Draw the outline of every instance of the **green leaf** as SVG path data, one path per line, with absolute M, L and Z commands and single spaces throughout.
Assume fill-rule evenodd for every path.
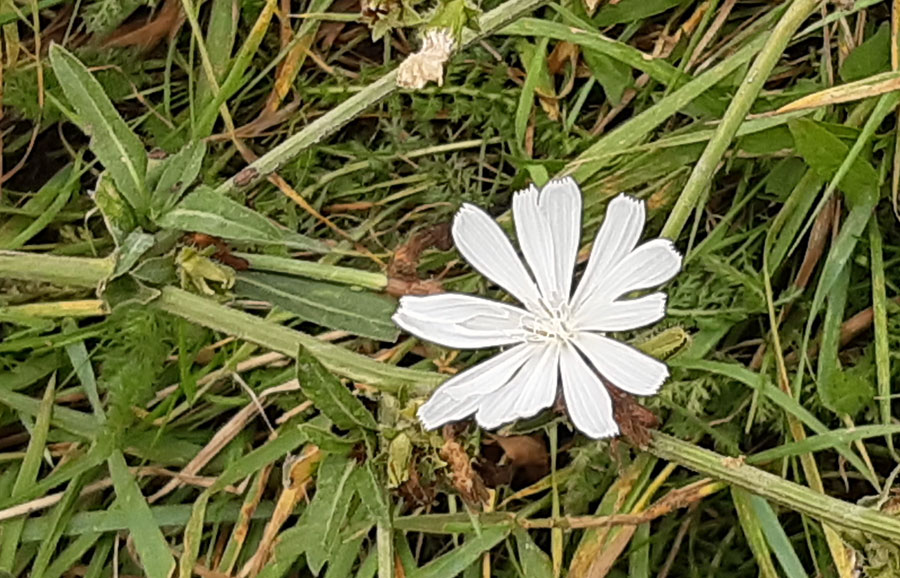
M 584 47 L 583 52 L 585 61 L 594 76 L 601 85 L 610 103 L 616 106 L 620 103 L 625 90 L 633 84 L 632 67 L 595 50 Z
M 33 427 L 30 432 L 30 437 L 26 451 L 11 491 L 11 497 L 19 502 L 25 496 L 38 479 L 43 455 L 49 433 L 54 406 L 56 387 L 56 376 L 54 373 L 50 379 L 45 389 Z M 25 517 L 17 517 L 0 523 L 0 570 L 13 571 L 25 522 Z
M 102 172 L 98 178 L 96 188 L 93 194 L 93 199 L 99 210 L 107 229 L 117 246 L 121 246 L 127 237 L 137 226 L 134 213 L 112 182 L 108 172 Z
M 392 300 L 369 292 L 329 283 L 274 274 L 247 272 L 238 275 L 233 290 L 239 295 L 270 302 L 306 321 L 312 322 L 327 328 L 342 330 L 358 335 L 384 341 L 395 341 L 400 333 L 391 318 L 396 306 Z
M 306 520 L 305 527 L 307 563 L 315 575 L 319 573 L 339 543 L 339 531 L 343 526 L 353 498 L 354 486 L 350 481 L 356 465 L 355 460 L 331 454 L 326 456 L 319 467 L 316 482 L 316 492 L 304 516 Z
M 757 517 L 764 535 L 772 551 L 779 562 L 788 578 L 804 578 L 808 576 L 803 567 L 790 541 L 772 508 L 767 501 L 758 496 L 750 495 L 749 500 L 750 506 Z
M 200 187 L 156 221 L 160 226 L 179 230 L 200 232 L 232 240 L 271 245 L 284 245 L 296 249 L 327 253 L 327 248 L 319 242 L 302 235 L 278 227 L 262 215 L 206 187 Z
M 363 405 L 361 401 L 351 394 L 335 375 L 326 370 L 319 361 L 304 348 L 300 348 L 297 358 L 297 378 L 304 393 L 315 405 L 322 412 L 338 427 L 345 430 L 350 430 L 359 428 L 375 430 L 378 426 L 373 416 Z
M 792 397 L 774 385 L 767 376 L 755 372 L 737 364 L 714 361 L 684 359 L 676 358 L 669 362 L 670 366 L 706 371 L 727 377 L 750 387 L 760 392 L 785 411 L 793 415 L 817 434 L 823 434 L 829 432 L 828 428 L 809 411 Z M 869 470 L 858 455 L 851 450 L 848 445 L 835 447 L 838 452 L 860 472 L 868 476 Z
M 821 124 L 809 119 L 802 118 L 793 120 L 788 123 L 797 151 L 811 168 L 822 178 L 828 180 L 834 176 L 849 152 L 850 148 Z M 857 156 L 846 175 L 839 184 L 839 188 L 845 193 L 851 205 L 867 203 L 872 198 L 876 196 L 879 183 L 878 173 L 867 160 Z
M 118 190 L 130 206 L 139 216 L 146 213 L 148 199 L 144 181 L 147 167 L 146 152 L 140 140 L 118 113 L 100 84 L 77 58 L 63 47 L 55 43 L 50 45 L 50 60 L 57 78 L 66 97 L 77 113 L 81 129 L 91 137 L 91 149 L 112 177 Z
M 478 561 L 482 554 L 495 546 L 509 534 L 510 528 L 501 525 L 482 529 L 480 536 L 469 536 L 463 545 L 455 548 L 450 552 L 435 559 L 426 565 L 408 574 L 408 578 L 450 578 L 454 577 L 471 565 Z
M 154 244 L 155 240 L 153 236 L 140 230 L 133 230 L 124 240 L 120 247 L 117 249 L 116 260 L 116 265 L 111 278 L 116 278 L 130 271 L 137 262 L 139 258 L 151 248 Z
M 176 154 L 166 158 L 148 170 L 148 184 L 152 187 L 151 200 L 151 216 L 155 219 L 169 211 L 198 177 L 207 148 L 205 141 L 195 141 L 188 144 Z
M 876 33 L 854 49 L 846 58 L 840 70 L 841 79 L 845 82 L 852 82 L 890 70 L 890 28 L 888 23 L 884 22 L 878 29 Z
M 604 27 L 638 21 L 663 12 L 681 4 L 684 0 L 623 0 L 615 3 L 606 3 L 592 20 L 597 27 Z
M 546 73 L 547 48 L 549 39 L 545 37 L 540 39 L 536 47 L 532 50 L 530 55 L 526 56 L 527 51 L 521 54 L 524 61 L 527 57 L 525 64 L 527 74 L 521 92 L 515 115 L 515 128 L 516 142 L 520 149 L 524 150 L 525 139 L 528 122 L 533 107 L 535 93 Z M 526 45 L 531 46 L 527 41 Z
M 367 537 L 368 532 L 364 531 L 358 531 L 353 534 L 353 537 L 344 539 L 338 543 L 332 555 L 328 561 L 328 566 L 325 574 L 325 578 L 349 578 L 352 574 L 352 570 L 360 556 L 362 543 Z M 356 523 L 359 519 L 359 508 L 351 518 L 350 524 L 355 528 Z
M 778 574 L 772 561 L 768 545 L 759 519 L 751 503 L 751 494 L 745 490 L 737 487 L 732 487 L 732 499 L 746 540 L 756 560 L 761 578 L 778 578 Z
M 149 578 L 169 578 L 175 569 L 175 561 L 159 526 L 137 483 L 130 471 L 122 453 L 115 450 L 107 461 L 117 497 L 114 507 L 128 513 L 128 528 L 131 534 L 143 568 Z
M 378 523 L 388 523 L 390 518 L 390 513 L 389 504 L 385 492 L 384 485 L 378 479 L 372 467 L 371 462 L 367 461 L 363 466 L 356 470 L 354 477 L 354 481 L 357 495 L 360 497 L 362 504 L 368 512 L 372 520 Z
M 553 576 L 552 562 L 547 554 L 539 548 L 528 533 L 523 528 L 515 528 L 514 533 L 516 541 L 519 559 L 524 575 L 529 578 L 549 578 Z
M 873 401 L 875 392 L 872 383 L 872 369 L 867 362 L 861 362 L 849 369 L 838 368 L 828 381 L 820 379 L 818 383 L 818 392 L 823 405 L 839 414 L 847 414 L 854 417 Z
M 43 230 L 65 206 L 79 182 L 73 171 L 73 165 L 70 164 L 58 172 L 45 183 L 25 204 L 22 209 L 33 214 L 34 218 L 23 215 L 17 215 L 10 218 L 0 225 L 0 249 L 13 250 L 20 248 L 32 238 Z

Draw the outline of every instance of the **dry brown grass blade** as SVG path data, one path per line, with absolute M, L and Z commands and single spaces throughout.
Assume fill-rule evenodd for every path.
M 150 51 L 165 38 L 174 36 L 185 20 L 180 0 L 166 0 L 156 17 L 144 24 L 136 23 L 125 24 L 110 34 L 102 43 L 103 48 L 137 46 L 143 51 Z
M 817 217 L 811 229 L 806 252 L 793 284 L 796 288 L 805 289 L 812 275 L 824 252 L 825 247 L 835 221 L 836 214 L 840 209 L 837 197 L 832 196 Z
M 250 403 L 234 415 L 222 428 L 218 429 L 212 438 L 183 469 L 181 474 L 190 476 L 196 474 L 218 454 L 246 425 L 254 416 L 259 407 L 254 403 Z M 147 499 L 149 503 L 153 503 L 179 487 L 183 483 L 178 479 L 173 479 Z
M 318 24 L 314 24 L 308 31 L 299 38 L 297 42 L 277 68 L 275 83 L 264 108 L 263 115 L 274 113 L 278 110 L 285 97 L 289 93 L 298 73 L 304 62 L 318 31 Z M 292 35 L 289 25 L 282 29 L 282 43 L 285 48 L 292 41 Z M 288 14 L 290 7 L 290 0 L 282 0 L 283 21 L 287 22 Z
M 321 458 L 321 452 L 317 446 L 312 445 L 304 448 L 299 457 L 292 462 L 288 478 L 289 482 L 282 490 L 256 551 L 238 574 L 239 578 L 256 577 L 268 559 L 269 555 L 282 526 L 293 513 L 300 500 L 305 499 L 307 492 L 307 486 L 312 478 L 312 474 Z
M 829 88 L 800 98 L 776 110 L 773 114 L 780 114 L 828 106 L 860 100 L 900 90 L 900 71 L 891 71 L 872 76 L 865 79 Z
M 215 570 L 230 575 L 239 553 L 245 543 L 254 514 L 264 495 L 264 491 L 274 464 L 268 464 L 262 471 L 257 480 L 257 486 L 250 489 L 249 494 L 245 496 L 245 500 L 241 507 L 240 514 L 231 532 L 230 542 L 235 545 L 237 554 L 232 557 L 225 568 L 221 567 L 222 559 L 218 560 Z

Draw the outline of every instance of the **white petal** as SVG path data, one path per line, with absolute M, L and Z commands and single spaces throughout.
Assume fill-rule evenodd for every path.
M 609 202 L 604 220 L 594 240 L 588 264 L 572 301 L 576 308 L 607 282 L 611 271 L 620 261 L 634 249 L 641 235 L 645 221 L 645 209 L 643 201 L 621 194 Z
M 546 301 L 550 303 L 550 296 L 558 292 L 555 271 L 553 244 L 550 227 L 539 205 L 539 191 L 532 185 L 527 189 L 515 193 L 512 200 L 513 215 L 519 246 L 540 290 Z
M 492 398 L 497 395 L 530 360 L 541 357 L 543 347 L 533 344 L 523 344 L 510 349 L 455 376 L 442 384 L 427 402 L 420 407 L 417 414 L 425 429 L 433 429 L 446 423 L 463 419 L 478 411 L 485 404 L 492 403 Z
M 469 204 L 464 204 L 457 213 L 452 228 L 455 245 L 466 260 L 483 275 L 502 287 L 527 307 L 538 307 L 540 295 L 537 286 L 528 273 L 507 237 L 497 223 L 481 209 Z
M 601 291 L 611 299 L 615 299 L 630 292 L 658 286 L 673 278 L 681 269 L 682 256 L 674 247 L 671 241 L 664 239 L 654 239 L 641 245 L 627 256 L 611 271 L 610 276 L 612 281 Z
M 480 398 L 475 397 L 462 401 L 456 400 L 438 389 L 425 404 L 418 409 L 417 415 L 426 430 L 434 429 L 447 423 L 461 420 L 471 415 L 477 410 Z
M 536 351 L 538 344 L 527 343 L 515 346 L 454 376 L 442 384 L 439 390 L 457 400 L 483 396 L 498 390 L 510 381 L 516 373 Z
M 563 179 L 551 181 L 541 190 L 540 205 L 549 223 L 553 241 L 557 283 L 563 298 L 567 302 L 571 295 L 572 280 L 579 247 L 581 228 L 582 198 L 580 189 L 572 178 L 568 177 Z
M 642 244 L 630 253 L 609 271 L 608 277 L 587 294 L 578 305 L 574 313 L 576 320 L 588 319 L 591 311 L 595 311 L 631 292 L 658 286 L 674 277 L 680 271 L 682 258 L 669 239 L 655 239 Z
M 583 331 L 575 338 L 575 344 L 602 377 L 620 389 L 633 394 L 645 396 L 655 394 L 668 377 L 669 373 L 667 365 L 625 344 L 609 338 Z
M 613 413 L 612 401 L 606 388 L 602 382 L 571 345 L 567 345 L 562 348 L 560 360 L 560 372 L 568 412 L 576 428 L 590 437 L 597 439 L 615 436 L 619 431 Z
M 542 346 L 540 350 L 534 351 L 529 359 L 512 380 L 501 389 L 482 398 L 476 419 L 481 426 L 487 429 L 492 429 L 517 419 L 530 417 L 553 404 L 557 393 L 559 348 L 555 343 Z
M 568 300 L 571 294 L 571 284 L 579 243 L 582 201 L 580 191 L 573 179 L 567 178 L 549 182 L 540 192 L 533 186 L 515 194 L 513 198 L 513 212 L 519 244 L 531 271 L 546 302 L 553 308 Z
M 649 325 L 665 317 L 666 297 L 665 293 L 657 292 L 640 298 L 608 302 L 604 301 L 590 301 L 579 311 L 576 322 L 576 329 L 582 331 L 597 331 L 606 332 L 625 331 Z
M 520 325 L 521 318 L 528 313 L 514 306 L 469 295 L 447 293 L 436 295 L 402 297 L 392 320 L 403 329 L 425 340 L 456 349 L 485 348 L 521 342 L 524 338 Z

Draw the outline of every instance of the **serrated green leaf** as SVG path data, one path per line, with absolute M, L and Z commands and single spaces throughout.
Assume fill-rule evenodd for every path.
M 336 376 L 324 368 L 319 361 L 305 349 L 301 347 L 297 359 L 297 378 L 304 393 L 315 405 L 322 412 L 338 427 L 345 430 L 350 430 L 359 428 L 376 430 L 377 425 L 373 416 L 363 405 L 340 381 Z
M 318 574 L 331 556 L 338 544 L 339 532 L 345 522 L 352 500 L 355 488 L 350 481 L 356 466 L 355 460 L 332 454 L 325 457 L 319 467 L 316 479 L 316 492 L 309 506 L 305 527 L 307 563 L 314 574 Z
M 91 149 L 112 177 L 119 192 L 138 215 L 144 215 L 148 207 L 148 197 L 144 181 L 147 167 L 147 155 L 142 143 L 118 113 L 100 84 L 80 61 L 74 55 L 58 44 L 52 44 L 50 48 L 50 60 L 57 78 L 67 99 L 78 115 L 82 130 L 91 137 Z
M 793 120 L 788 123 L 797 151 L 811 168 L 823 179 L 832 179 L 851 149 L 821 124 L 809 119 L 802 118 Z M 864 204 L 876 196 L 879 184 L 878 174 L 870 162 L 857 156 L 846 175 L 839 184 L 839 188 L 845 193 L 851 205 Z
M 270 245 L 275 244 L 286 245 L 292 248 L 327 253 L 327 248 L 319 242 L 297 233 L 285 230 L 278 227 L 262 215 L 206 187 L 199 187 L 171 210 L 160 217 L 157 222 L 160 226 L 179 230 L 200 232 L 231 240 Z
M 118 498 L 115 506 L 127 512 L 128 528 L 131 534 L 143 568 L 149 578 L 169 578 L 175 570 L 175 561 L 159 526 L 136 481 L 130 471 L 122 453 L 115 450 L 107 461 L 112 481 Z
M 237 276 L 234 291 L 239 295 L 270 302 L 306 321 L 312 322 L 327 328 L 342 330 L 358 335 L 384 341 L 395 341 L 400 333 L 391 318 L 396 306 L 392 300 L 372 293 L 330 283 L 266 273 L 246 272 Z
M 151 215 L 154 219 L 168 212 L 180 199 L 198 177 L 207 148 L 205 141 L 194 141 L 185 146 L 177 153 L 161 161 L 148 172 L 148 184 L 152 187 L 151 200 Z

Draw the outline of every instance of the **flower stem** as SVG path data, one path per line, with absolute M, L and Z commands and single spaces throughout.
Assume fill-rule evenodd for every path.
M 113 272 L 114 260 L 110 258 L 86 258 L 24 253 L 12 251 L 0 251 L 0 278 L 5 278 L 52 283 L 58 285 L 91 288 L 95 288 Z
M 829 524 L 835 528 L 856 530 L 871 533 L 900 543 L 900 520 L 874 510 L 836 499 L 746 464 L 740 458 L 729 458 L 656 431 L 648 451 L 657 456 L 688 468 L 702 474 L 745 489 L 766 499 Z

